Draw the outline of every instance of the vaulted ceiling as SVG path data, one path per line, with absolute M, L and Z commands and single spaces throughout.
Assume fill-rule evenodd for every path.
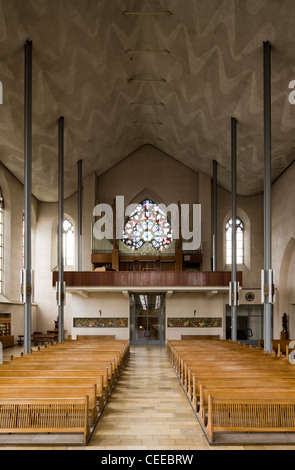
M 145 143 L 153 145 L 195 170 L 212 175 L 212 161 L 218 161 L 218 183 L 230 190 L 230 119 L 232 115 L 238 119 L 238 193 L 245 195 L 263 192 L 263 40 L 272 43 L 272 166 L 274 179 L 294 160 L 295 106 L 289 103 L 289 82 L 295 78 L 295 0 L 4 0 L 0 0 L 0 79 L 3 85 L 4 103 L 0 107 L 0 159 L 22 182 L 24 161 L 24 44 L 27 39 L 33 40 L 33 193 L 41 201 L 57 201 L 57 180 L 58 117 L 65 116 L 65 196 L 77 191 L 77 162 L 82 158 L 84 176 L 94 171 L 100 175 Z

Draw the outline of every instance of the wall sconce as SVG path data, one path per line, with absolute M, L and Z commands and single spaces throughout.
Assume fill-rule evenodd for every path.
M 99 312 L 100 318 L 102 315 L 102 313 L 100 309 Z
M 196 308 L 194 311 L 194 318 L 196 315 Z

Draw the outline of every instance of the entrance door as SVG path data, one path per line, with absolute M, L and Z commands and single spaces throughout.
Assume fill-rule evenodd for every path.
M 237 340 L 242 343 L 249 345 L 256 346 L 258 345 L 259 339 L 263 339 L 264 335 L 263 330 L 264 316 L 264 312 L 263 305 L 240 305 L 237 310 Z M 226 339 L 231 339 L 231 307 L 227 305 L 226 308 Z
M 153 293 L 142 293 L 144 294 L 135 293 L 130 295 L 130 344 L 135 345 L 165 345 L 165 321 L 166 317 L 165 312 L 165 307 L 166 301 L 165 294 Z

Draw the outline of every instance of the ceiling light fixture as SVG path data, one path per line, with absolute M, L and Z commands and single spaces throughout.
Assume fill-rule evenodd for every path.
M 123 11 L 122 14 L 125 15 L 133 15 L 140 16 L 138 15 L 145 16 L 153 16 L 157 15 L 162 16 L 172 16 L 173 14 L 172 12 L 167 10 L 168 11 Z
M 130 50 L 130 49 L 125 51 L 126 54 L 141 53 L 155 53 L 166 54 L 170 54 L 170 51 L 166 49 L 153 49 L 135 50 Z
M 162 126 L 165 124 L 162 122 L 135 122 L 131 123 L 134 125 L 141 126 L 149 125 L 156 126 Z
M 130 106 L 165 106 L 165 103 L 159 102 L 161 103 L 150 103 L 138 102 L 134 102 L 130 104 L 132 105 Z
M 150 82 L 163 83 L 167 83 L 167 80 L 165 79 L 153 79 L 135 78 L 131 78 L 127 81 L 130 83 L 134 83 L 147 82 L 152 83 Z
M 143 140 L 146 141 L 146 140 L 153 141 L 163 141 L 163 139 L 161 138 L 155 138 L 147 137 L 143 137 L 141 138 L 135 138 L 132 140 L 137 141 Z

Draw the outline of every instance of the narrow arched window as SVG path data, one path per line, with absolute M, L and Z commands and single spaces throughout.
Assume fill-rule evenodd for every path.
M 22 224 L 22 267 L 24 270 L 24 260 L 25 244 L 25 216 L 23 211 Z
M 236 264 L 244 264 L 244 225 L 241 219 L 237 218 L 236 221 L 236 259 Z M 226 264 L 232 264 L 232 218 L 226 223 Z
M 4 288 L 4 210 L 5 208 L 4 199 L 1 187 L 0 188 L 0 293 L 3 294 Z
M 75 251 L 74 234 L 74 227 L 72 223 L 67 219 L 65 219 L 63 225 L 63 241 L 64 261 L 64 265 L 67 266 L 74 266 L 74 255 Z

